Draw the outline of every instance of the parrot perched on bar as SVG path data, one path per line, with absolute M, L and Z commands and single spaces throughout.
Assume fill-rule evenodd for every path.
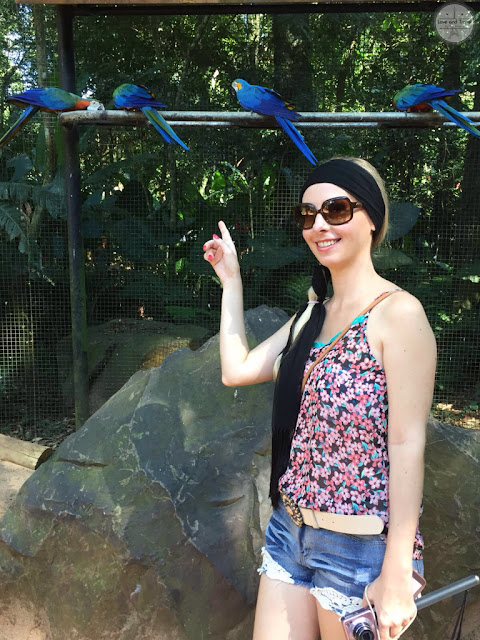
M 278 93 L 271 89 L 256 85 L 251 85 L 243 79 L 237 79 L 233 81 L 232 86 L 242 107 L 246 109 L 260 114 L 273 116 L 284 131 L 304 155 L 312 164 L 316 165 L 318 161 L 306 144 L 302 135 L 295 127 L 291 121 L 297 121 L 301 116 L 294 111 L 294 107 L 281 97 Z
M 59 112 L 82 110 L 104 110 L 104 106 L 96 100 L 84 99 L 79 96 L 56 87 L 44 87 L 38 88 L 30 89 L 21 94 L 10 95 L 7 99 L 8 102 L 22 106 L 28 105 L 27 107 L 11 128 L 6 132 L 0 140 L 0 148 L 10 141 L 19 130 L 39 111 L 61 113 Z
M 459 93 L 460 90 L 446 90 L 435 85 L 417 84 L 412 85 L 408 85 L 396 94 L 393 100 L 393 104 L 398 110 L 410 112 L 419 112 L 430 111 L 434 109 L 466 131 L 475 136 L 480 138 L 480 131 L 470 119 L 460 113 L 445 102 L 444 98 Z
M 157 108 L 164 108 L 166 105 L 157 100 L 155 95 L 146 87 L 142 85 L 130 84 L 123 84 L 116 88 L 113 94 L 115 107 L 119 109 L 141 111 L 167 143 L 171 143 L 176 142 L 183 148 L 188 151 L 189 149 L 181 139 L 177 135 L 157 110 Z

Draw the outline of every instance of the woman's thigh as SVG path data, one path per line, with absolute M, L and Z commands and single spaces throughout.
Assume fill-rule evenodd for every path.
M 269 578 L 264 573 L 261 577 L 256 610 L 253 640 L 317 640 L 319 636 L 319 629 L 316 600 L 309 592 L 309 588 L 299 585 L 292 584 Z
M 327 610 L 321 607 L 317 601 L 317 610 L 320 633 L 320 638 L 323 640 L 345 640 L 345 633 L 338 614 L 331 610 Z

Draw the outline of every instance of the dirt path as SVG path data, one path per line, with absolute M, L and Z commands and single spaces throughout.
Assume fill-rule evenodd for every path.
M 3 602 L 0 596 L 0 640 L 47 640 L 51 638 L 46 620 L 26 604 L 15 601 Z M 6 461 L 0 461 L 0 519 L 13 502 L 20 488 L 34 471 Z
M 33 471 L 24 467 L 5 461 L 0 461 L 0 519 L 13 502 L 20 488 L 33 472 Z

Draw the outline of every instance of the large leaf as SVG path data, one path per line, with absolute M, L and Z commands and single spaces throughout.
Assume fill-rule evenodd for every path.
M 305 275 L 294 275 L 286 284 L 286 297 L 292 302 L 294 307 L 297 308 L 306 302 L 308 298 L 307 294 L 311 284 L 311 276 Z
M 0 185 L 0 199 L 10 200 L 17 203 L 27 202 L 31 197 L 32 190 L 32 186 L 28 184 L 24 183 L 16 182 L 2 182 Z
M 24 235 L 22 224 L 22 215 L 23 215 L 19 209 L 7 203 L 0 203 L 0 227 L 4 228 L 10 240 L 11 240 L 20 236 L 21 240 Z
M 390 204 L 388 232 L 387 230 L 386 240 L 390 242 L 406 235 L 413 227 L 417 221 L 420 214 L 420 209 L 408 201 Z
M 51 183 L 43 186 L 33 185 L 22 182 L 4 182 L 0 183 L 0 199 L 9 200 L 19 204 L 32 201 L 35 206 L 45 209 L 54 218 L 66 219 L 66 212 L 63 181 L 63 177 L 60 171 Z
M 283 246 L 287 241 L 286 235 L 283 231 L 277 230 L 263 233 L 249 241 L 250 251 L 242 256 L 242 265 L 249 267 L 258 267 L 266 269 L 276 269 L 304 259 L 306 254 L 306 247 Z
M 413 264 L 413 259 L 402 251 L 383 246 L 376 249 L 373 255 L 373 262 L 376 268 L 380 270 L 385 270 L 394 269 Z
M 116 177 L 120 174 L 126 175 L 130 177 L 130 174 L 138 170 L 138 166 L 149 163 L 155 163 L 154 166 L 158 165 L 158 157 L 151 153 L 143 153 L 132 157 L 109 164 L 95 172 L 85 180 L 85 184 L 99 185 L 103 185 L 111 182 L 112 178 Z
M 156 237 L 152 237 L 152 233 L 149 225 L 144 221 L 136 219 L 126 219 L 111 225 L 107 233 L 110 240 L 118 246 L 119 252 L 125 260 L 129 260 L 145 264 L 149 264 L 157 262 L 161 257 L 162 252 L 158 249 Z
M 19 180 L 25 176 L 33 167 L 31 159 L 25 154 L 21 154 L 17 156 L 8 160 L 6 164 L 8 168 L 14 167 L 14 173 L 11 178 L 11 182 L 15 182 Z

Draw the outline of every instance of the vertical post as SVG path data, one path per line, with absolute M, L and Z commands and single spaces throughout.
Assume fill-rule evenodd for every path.
M 68 235 L 71 318 L 73 357 L 73 372 L 76 425 L 78 429 L 89 416 L 88 401 L 87 323 L 86 316 L 86 300 L 83 245 L 81 222 L 81 182 L 78 144 L 79 140 L 77 125 L 63 128 L 63 136 L 66 202 Z M 60 4 L 57 8 L 57 20 L 59 55 L 60 86 L 65 90 L 75 93 L 75 67 L 73 33 L 74 8 Z

